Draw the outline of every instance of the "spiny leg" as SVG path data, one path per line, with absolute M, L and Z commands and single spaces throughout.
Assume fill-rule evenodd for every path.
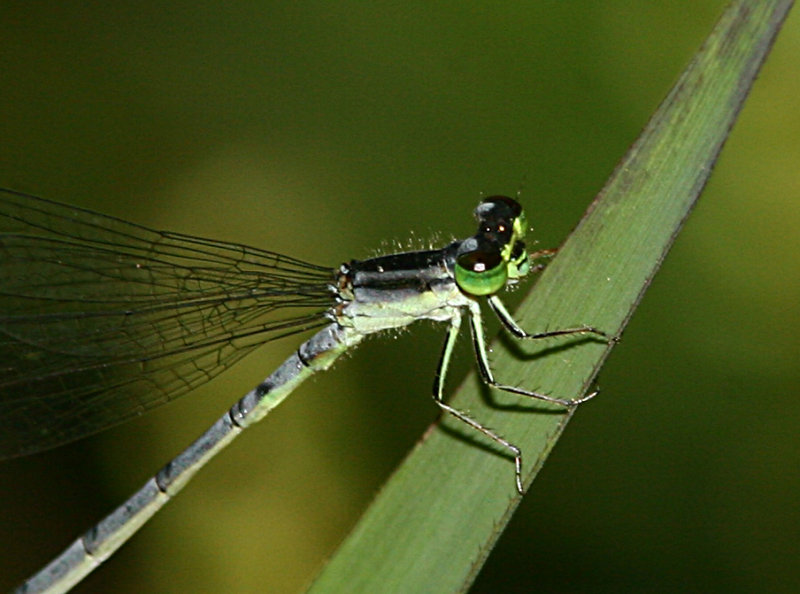
M 493 295 L 487 299 L 490 306 L 504 326 L 516 337 L 522 339 L 539 339 L 558 336 L 577 334 L 593 334 L 607 340 L 612 340 L 608 334 L 600 330 L 590 326 L 586 326 L 535 333 L 531 334 L 522 329 L 497 296 Z
M 485 383 L 497 389 L 553 403 L 570 408 L 582 403 L 594 397 L 598 393 L 595 391 L 575 399 L 563 399 L 513 386 L 499 383 L 495 380 L 489 363 L 483 328 L 483 321 L 479 305 L 475 302 L 470 308 L 470 319 L 474 349 L 479 371 Z M 543 338 L 547 337 L 588 332 L 601 333 L 592 328 L 580 328 L 554 331 L 537 334 L 528 334 L 515 323 L 501 302 L 497 301 L 500 310 L 506 314 L 511 325 L 507 325 L 510 331 L 521 338 Z M 502 314 L 498 313 L 498 317 L 506 323 Z M 497 305 L 493 303 L 493 309 L 497 310 Z M 519 335 L 513 328 L 519 331 Z
M 461 314 L 456 314 L 452 319 L 448 328 L 445 342 L 435 376 L 433 388 L 433 398 L 439 408 L 477 430 L 506 449 L 514 456 L 515 466 L 515 475 L 516 487 L 519 493 L 523 495 L 523 490 L 521 473 L 522 469 L 522 453 L 520 448 L 500 436 L 465 413 L 454 408 L 443 401 L 443 388 L 452 353 L 461 324 Z

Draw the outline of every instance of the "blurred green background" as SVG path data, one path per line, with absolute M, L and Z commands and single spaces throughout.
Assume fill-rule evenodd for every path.
M 561 243 L 714 24 L 725 3 L 717 2 L 334 3 L 117 3 L 68 6 L 7 2 L 0 13 L 0 185 L 118 215 L 142 224 L 252 244 L 327 265 L 472 233 L 471 210 L 483 193 L 520 193 L 542 248 Z M 581 409 L 480 575 L 473 592 L 796 592 L 800 586 L 800 405 L 800 314 L 800 208 L 800 20 L 792 14 L 751 95 L 707 189 L 600 377 L 601 397 Z M 437 415 L 428 395 L 444 329 L 422 323 L 395 339 L 373 339 L 330 371 L 305 385 L 263 423 L 239 440 L 76 592 L 296 592 L 311 580 L 390 473 Z M 52 452 L 0 464 L 0 591 L 24 579 L 137 488 L 291 352 L 298 340 L 288 339 L 261 350 L 193 395 L 127 425 Z M 453 383 L 471 367 L 469 349 L 462 348 Z

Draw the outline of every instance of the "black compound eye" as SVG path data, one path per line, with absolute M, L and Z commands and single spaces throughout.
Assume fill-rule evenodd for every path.
M 502 289 L 508 278 L 508 267 L 499 250 L 493 248 L 493 246 L 484 245 L 482 248 L 461 254 L 456 260 L 455 273 L 455 279 L 461 290 L 472 295 L 491 295 Z
M 477 274 L 481 274 L 487 271 L 495 268 L 503 264 L 502 256 L 498 250 L 477 250 L 476 251 L 468 252 L 458 257 L 457 261 L 457 265 L 463 269 Z
M 485 239 L 502 245 L 509 241 L 513 232 L 513 222 L 522 212 L 521 205 L 512 199 L 504 196 L 493 196 L 482 201 L 476 209 L 475 214 L 479 221 L 479 227 L 478 231 Z
M 513 219 L 519 217 L 522 212 L 522 206 L 515 200 L 506 196 L 497 195 L 489 197 L 481 201 L 481 202 L 475 210 L 475 217 L 482 221 L 493 218 L 498 219 Z

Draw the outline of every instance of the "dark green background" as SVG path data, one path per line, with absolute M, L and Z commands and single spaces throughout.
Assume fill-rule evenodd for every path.
M 328 264 L 472 233 L 470 212 L 482 193 L 520 193 L 542 247 L 556 246 L 564 239 L 715 22 L 725 2 L 347 3 L 138 3 L 56 8 L 7 1 L 0 14 L 0 185 L 90 207 L 147 225 L 248 243 Z M 483 571 L 474 592 L 795 592 L 800 586 L 800 380 L 799 359 L 800 25 L 790 17 L 730 139 L 708 188 L 599 379 L 603 394 L 579 412 Z M 428 397 L 443 328 L 422 324 L 396 339 L 372 340 L 326 374 L 304 386 L 263 423 L 234 444 L 77 592 L 295 592 L 310 581 L 384 480 L 437 414 Z M 121 501 L 272 369 L 298 342 L 290 338 L 262 350 L 197 393 L 123 427 L 46 454 L 0 464 L 0 591 L 23 579 Z M 464 348 L 454 379 L 471 367 L 469 350 Z

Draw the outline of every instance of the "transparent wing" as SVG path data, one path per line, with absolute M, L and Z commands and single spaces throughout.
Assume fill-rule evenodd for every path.
M 103 429 L 169 401 L 218 375 L 264 342 L 327 324 L 324 314 L 333 302 L 334 271 L 271 252 L 239 245 L 149 229 L 97 213 L 6 190 L 0 189 L 0 459 L 50 448 Z

